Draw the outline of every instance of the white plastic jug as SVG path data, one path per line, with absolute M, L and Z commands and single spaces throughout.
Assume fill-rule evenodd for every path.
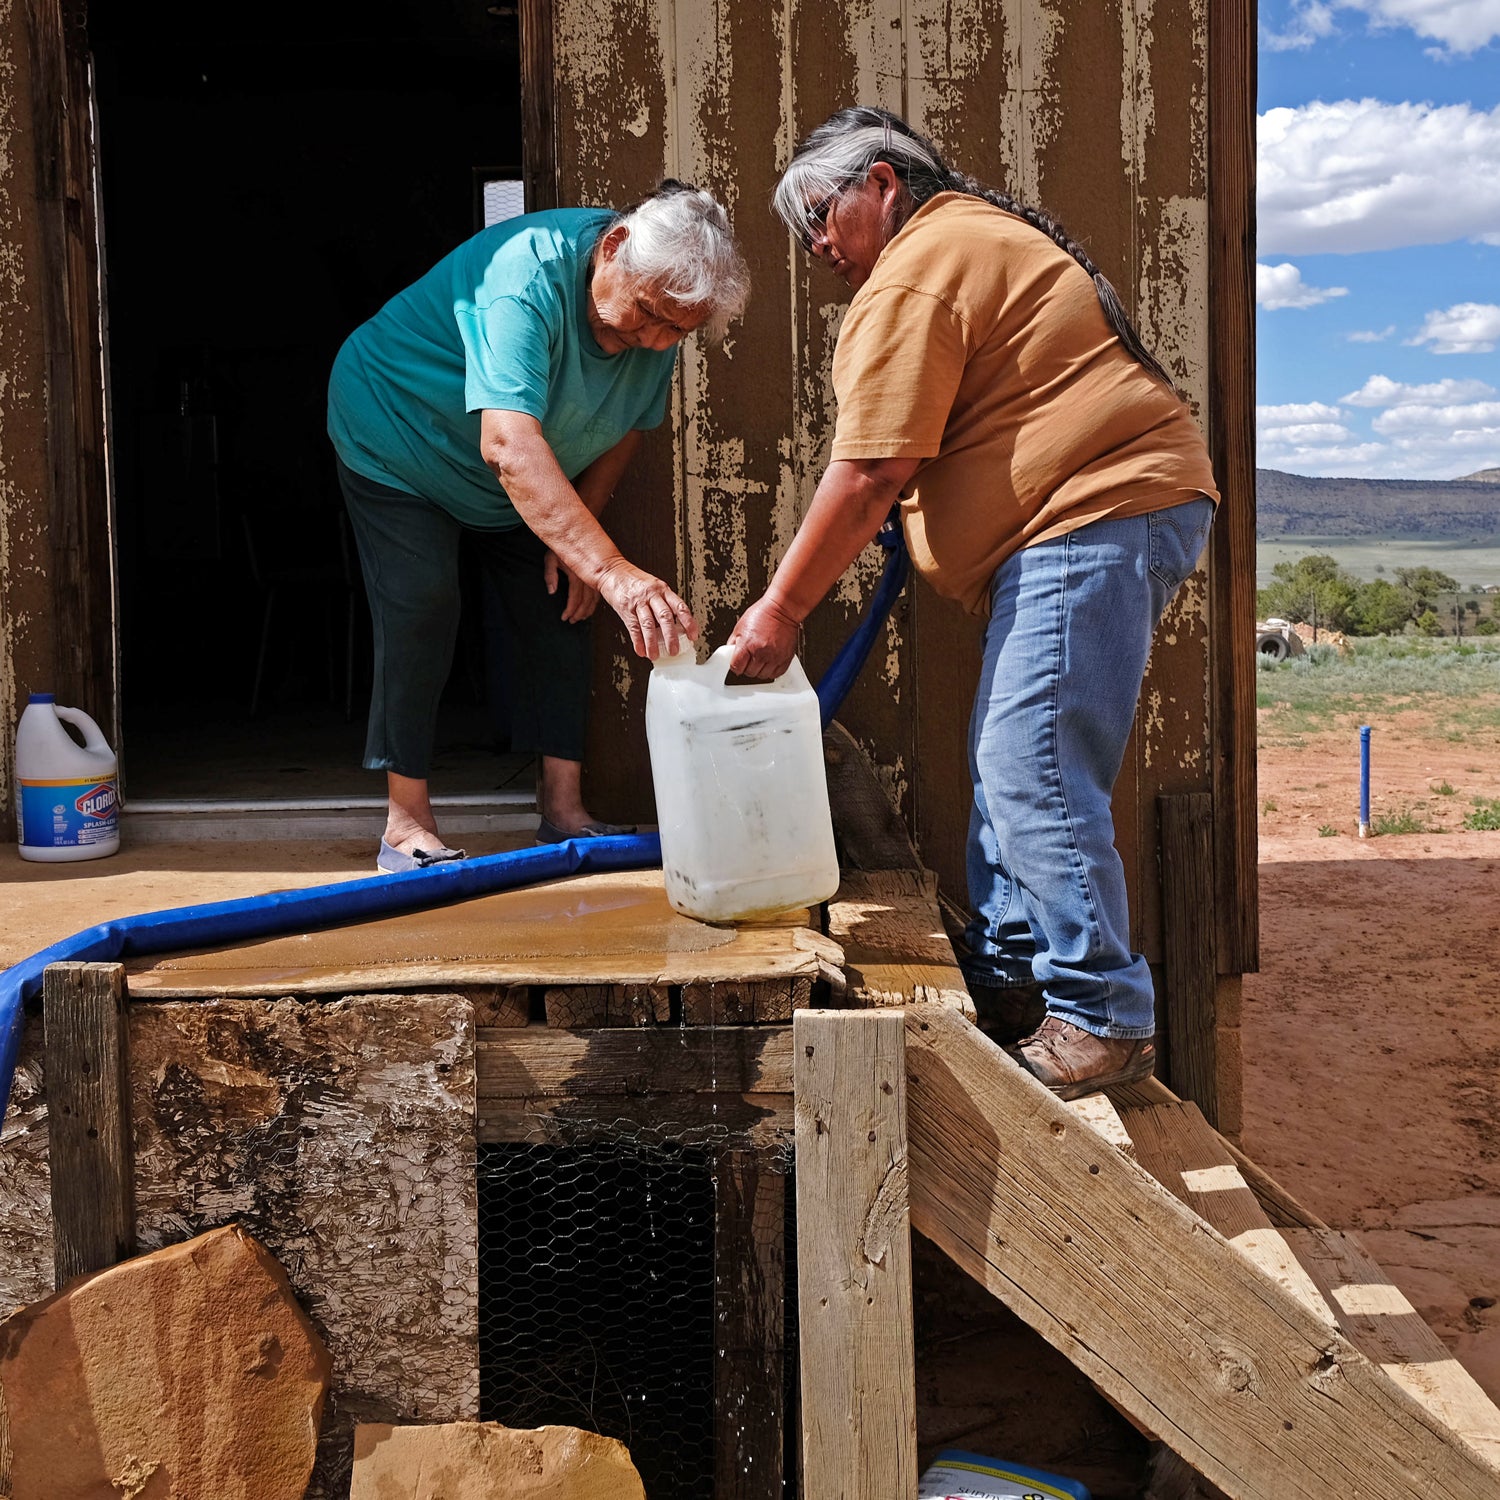
M 838 890 L 839 872 L 830 812 L 817 698 L 798 660 L 774 683 L 726 686 L 732 647 L 724 645 L 700 667 L 689 645 L 676 655 L 655 662 L 648 687 L 646 725 L 657 805 L 666 895 L 676 912 L 707 922 L 726 923 L 760 917 L 824 901 Z
M 83 711 L 56 705 L 52 693 L 32 693 L 19 722 L 16 741 L 17 812 L 19 853 L 29 861 L 55 862 L 94 859 L 115 853 L 119 846 L 117 759 L 94 720 Z M 76 725 L 86 742 L 80 747 L 63 724 Z

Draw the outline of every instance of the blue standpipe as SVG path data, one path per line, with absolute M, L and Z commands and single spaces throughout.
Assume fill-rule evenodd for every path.
M 660 838 L 651 833 L 577 840 L 436 865 L 406 872 L 118 918 L 67 937 L 0 974 L 0 1121 L 4 1117 L 21 1040 L 26 1002 L 41 993 L 44 971 L 50 964 L 69 961 L 101 962 L 321 928 L 387 916 L 579 874 L 660 867 Z M 894 509 L 878 538 L 889 552 L 879 585 L 861 621 L 816 688 L 825 729 L 859 673 L 907 576 L 907 556 Z
M 1370 770 L 1371 726 L 1366 725 L 1360 727 L 1360 792 L 1358 834 L 1360 838 L 1368 837 L 1370 832 Z

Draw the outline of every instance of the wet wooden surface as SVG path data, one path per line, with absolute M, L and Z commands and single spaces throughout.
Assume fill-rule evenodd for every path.
M 261 939 L 188 954 L 137 959 L 127 966 L 130 993 L 136 1000 L 211 995 L 328 994 L 422 985 L 660 986 L 811 979 L 842 961 L 836 945 L 806 926 L 807 913 L 735 928 L 709 926 L 675 914 L 665 900 L 659 871 L 634 871 L 576 877 L 430 909 L 323 931 Z

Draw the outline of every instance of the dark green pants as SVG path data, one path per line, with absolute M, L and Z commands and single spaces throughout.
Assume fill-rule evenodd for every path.
M 473 548 L 499 599 L 506 626 L 512 750 L 574 760 L 583 759 L 590 676 L 590 621 L 570 625 L 560 619 L 568 597 L 565 581 L 549 596 L 543 580 L 544 545 L 524 524 L 494 532 L 465 527 L 437 504 L 358 475 L 339 462 L 338 472 L 361 562 L 373 626 L 374 672 L 364 766 L 424 780 L 430 772 L 439 700 L 452 663 L 460 615 L 459 546 Z

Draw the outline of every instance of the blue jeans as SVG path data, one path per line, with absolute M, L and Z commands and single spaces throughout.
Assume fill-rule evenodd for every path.
M 1148 1037 L 1154 1030 L 1154 995 L 1148 964 L 1129 947 L 1129 914 L 1123 864 L 1115 848 L 1111 796 L 1130 733 L 1156 624 L 1177 587 L 1191 573 L 1205 545 L 1213 514 L 1212 501 L 1203 498 L 1127 519 L 1106 519 L 1020 551 L 998 567 L 991 586 L 992 608 L 970 729 L 969 754 L 974 793 L 967 848 L 968 893 L 976 916 L 966 933 L 971 952 L 964 969 L 976 983 L 1004 986 L 1039 981 L 1050 1012 L 1096 1035 L 1120 1038 Z

